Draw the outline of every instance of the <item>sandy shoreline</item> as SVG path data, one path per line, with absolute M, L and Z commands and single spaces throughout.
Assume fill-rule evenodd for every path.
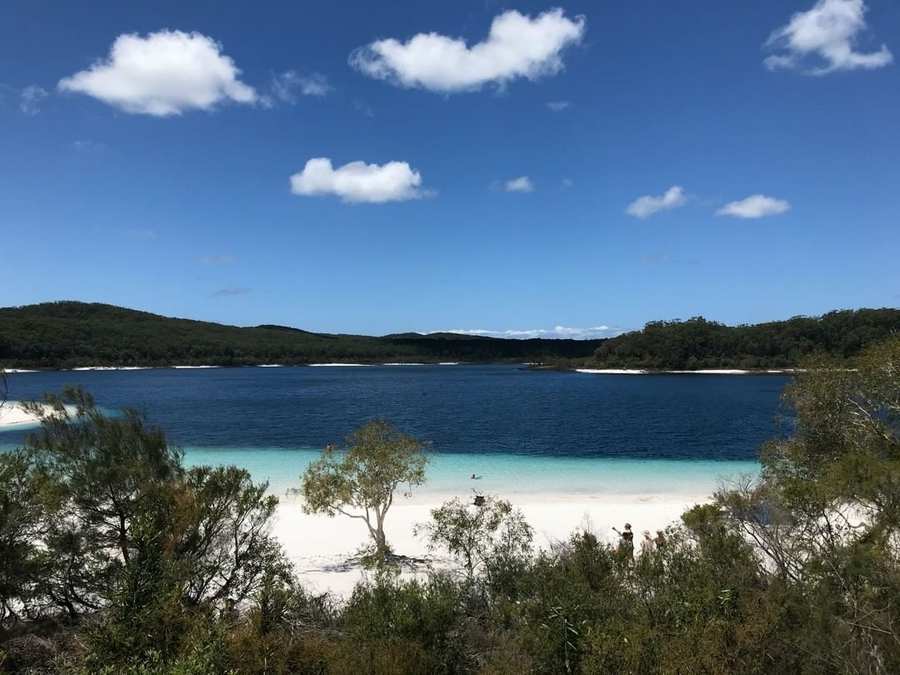
M 604 541 L 615 542 L 618 536 L 610 529 L 631 522 L 638 541 L 644 529 L 653 532 L 677 521 L 685 510 L 710 498 L 703 495 L 617 495 L 589 497 L 547 493 L 517 496 L 509 500 L 523 511 L 529 524 L 534 528 L 536 547 L 547 549 L 555 542 L 564 541 L 575 531 L 588 529 Z M 356 551 L 367 543 L 367 531 L 361 521 L 342 516 L 330 517 L 303 513 L 301 498 L 282 496 L 271 531 L 282 544 L 302 583 L 312 592 L 331 592 L 344 597 L 350 594 L 355 584 L 366 576 L 366 570 L 345 564 Z M 388 540 L 397 554 L 431 558 L 433 568 L 445 569 L 451 566 L 441 553 L 430 554 L 423 539 L 414 535 L 415 526 L 430 520 L 430 511 L 443 501 L 443 496 L 428 494 L 396 502 L 385 521 Z M 470 499 L 471 495 L 461 493 L 460 498 Z
M 10 430 L 35 426 L 39 425 L 39 418 L 30 412 L 25 410 L 22 402 L 16 401 L 7 401 L 0 406 L 0 430 Z M 48 412 L 52 409 L 49 405 L 42 404 L 43 409 Z M 74 406 L 66 406 L 67 411 L 74 413 Z

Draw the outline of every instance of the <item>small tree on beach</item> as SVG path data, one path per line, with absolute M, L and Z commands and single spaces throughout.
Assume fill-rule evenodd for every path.
M 533 535 L 532 529 L 519 509 L 514 508 L 510 502 L 489 495 L 479 505 L 463 503 L 459 498 L 453 498 L 432 511 L 432 521 L 419 527 L 418 531 L 427 535 L 429 549 L 444 548 L 462 563 L 469 579 L 473 579 L 477 569 L 492 559 L 502 560 L 524 556 L 530 551 Z
M 427 459 L 423 452 L 423 442 L 400 432 L 387 422 L 377 420 L 368 423 L 358 429 L 348 438 L 346 448 L 328 446 L 319 459 L 310 464 L 302 478 L 302 491 L 305 498 L 304 511 L 308 513 L 323 513 L 331 517 L 340 514 L 364 521 L 373 540 L 375 560 L 385 562 L 390 552 L 384 529 L 385 518 L 393 502 L 396 491 L 403 484 L 408 488 L 404 495 L 410 497 L 412 487 L 424 484 Z

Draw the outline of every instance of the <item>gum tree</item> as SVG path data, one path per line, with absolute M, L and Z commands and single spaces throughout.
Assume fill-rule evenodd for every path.
M 373 543 L 374 559 L 380 563 L 385 562 L 391 553 L 384 531 L 385 519 L 400 486 L 407 486 L 403 496 L 410 496 L 412 488 L 424 483 L 427 459 L 424 454 L 422 442 L 397 430 L 386 421 L 377 420 L 366 423 L 347 438 L 346 447 L 328 446 L 319 459 L 310 464 L 302 478 L 302 491 L 305 498 L 304 511 L 308 513 L 323 513 L 331 517 L 340 514 L 364 521 Z

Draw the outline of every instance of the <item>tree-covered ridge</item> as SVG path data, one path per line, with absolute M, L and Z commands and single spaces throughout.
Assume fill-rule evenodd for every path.
M 840 359 L 851 359 L 871 344 L 900 333 L 900 310 L 884 308 L 834 311 L 818 317 L 799 316 L 788 320 L 752 325 L 729 326 L 697 317 L 684 321 L 660 321 L 648 323 L 643 330 L 627 333 L 605 341 L 596 349 L 591 366 L 602 368 L 634 368 L 687 370 L 707 368 L 730 368 L 755 369 L 796 367 L 808 356 L 821 353 Z
M 587 358 L 601 341 L 555 340 L 510 340 L 458 335 L 427 335 L 409 334 L 381 337 L 314 333 L 282 326 L 237 327 L 207 322 L 165 317 L 145 312 L 107 305 L 76 302 L 55 302 L 20 307 L 0 308 L 0 366 L 12 367 L 63 368 L 82 366 L 249 365 L 268 363 L 297 364 L 324 362 L 376 362 L 395 361 L 418 362 L 460 361 L 543 361 L 562 358 Z

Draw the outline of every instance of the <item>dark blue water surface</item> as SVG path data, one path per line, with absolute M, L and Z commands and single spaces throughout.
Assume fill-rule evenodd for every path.
M 156 369 L 136 371 L 46 372 L 9 375 L 10 399 L 27 400 L 74 383 L 91 390 L 100 405 L 110 409 L 133 406 L 166 430 L 170 440 L 185 447 L 318 448 L 339 440 L 360 423 L 376 417 L 388 418 L 405 431 L 429 441 L 436 452 L 483 453 L 497 452 L 532 455 L 686 459 L 754 459 L 761 443 L 775 434 L 780 394 L 788 378 L 784 376 L 674 375 L 596 375 L 526 370 L 513 366 L 460 366 L 245 368 L 197 370 Z M 20 442 L 23 431 L 0 433 L 0 446 Z

